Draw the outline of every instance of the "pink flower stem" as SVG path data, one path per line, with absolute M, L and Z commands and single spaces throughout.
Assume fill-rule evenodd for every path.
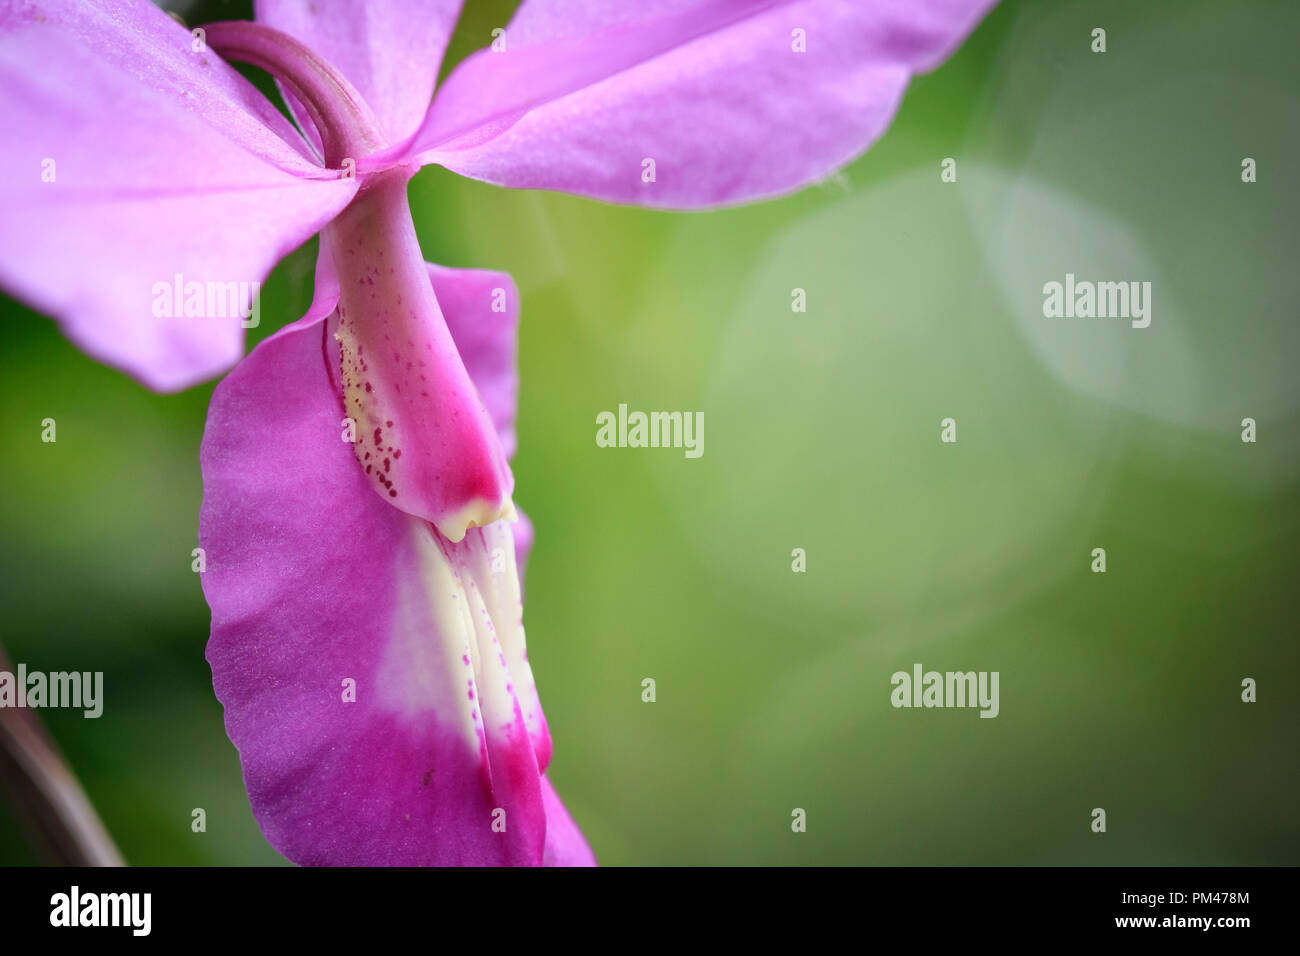
M 207 45 L 227 60 L 244 62 L 264 70 L 284 85 L 308 112 L 321 138 L 326 166 L 337 169 L 347 157 L 358 160 L 387 146 L 388 142 L 371 110 L 352 85 L 330 64 L 305 45 L 285 33 L 255 22 L 225 21 L 205 26 Z

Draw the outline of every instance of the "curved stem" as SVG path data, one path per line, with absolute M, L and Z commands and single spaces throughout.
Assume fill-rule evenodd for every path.
M 223 21 L 204 26 L 207 45 L 227 60 L 245 62 L 264 70 L 285 85 L 307 110 L 321 137 L 326 165 L 336 169 L 345 158 L 360 159 L 387 146 L 388 142 L 371 110 L 353 86 L 329 63 L 296 39 L 271 27 L 248 21 Z
M 52 740 L 37 718 L 26 708 L 0 707 L 0 780 L 10 792 L 16 809 L 28 824 L 27 832 L 39 854 L 50 864 L 80 866 L 124 866 L 124 861 L 83 790 Z M 13 672 L 8 660 L 0 647 L 0 669 Z

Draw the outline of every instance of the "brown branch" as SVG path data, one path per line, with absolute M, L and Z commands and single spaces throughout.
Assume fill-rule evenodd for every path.
M 54 742 L 37 717 L 28 708 L 0 707 L 0 777 L 19 817 L 25 824 L 25 832 L 42 862 L 52 865 L 89 866 L 123 866 L 124 861 L 87 797 Z M 17 676 L 0 646 L 0 668 Z

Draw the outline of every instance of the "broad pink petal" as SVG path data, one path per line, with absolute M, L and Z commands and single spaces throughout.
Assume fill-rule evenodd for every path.
M 519 312 L 519 295 L 511 277 L 505 273 L 489 270 L 456 269 L 427 263 L 434 292 L 460 356 L 496 428 L 507 457 L 513 457 L 516 449 L 515 419 L 518 395 L 517 344 Z
M 0 285 L 58 319 L 69 337 L 91 355 L 125 370 L 157 389 L 178 389 L 218 373 L 241 357 L 244 320 L 226 297 L 227 283 L 242 283 L 249 296 L 280 258 L 306 240 L 350 200 L 357 185 L 319 168 L 296 131 L 261 94 L 210 50 L 195 53 L 191 34 L 146 0 L 54 0 L 8 8 L 0 14 L 0 92 L 6 104 L 0 147 Z M 203 288 L 201 315 L 166 316 L 178 275 L 182 290 L 192 282 Z
M 574 6 L 525 0 L 505 31 L 505 51 L 482 50 L 458 66 L 443 85 L 410 149 L 421 162 L 436 162 L 463 175 L 510 187 L 555 189 L 612 201 L 676 209 L 740 202 L 785 193 L 831 172 L 869 147 L 889 125 L 912 75 L 936 67 L 958 46 L 996 0 L 803 0 L 675 0 L 669 3 L 585 3 Z M 646 182 L 649 159 L 654 162 L 654 182 Z M 806 52 L 795 52 L 801 36 Z
M 421 123 L 428 109 L 443 56 L 459 15 L 463 0 L 384 0 L 375 4 L 353 0 L 255 0 L 256 20 L 290 35 L 311 47 L 339 70 L 359 92 L 394 142 L 409 137 Z M 296 119 L 310 137 L 316 135 L 304 110 L 286 95 Z
M 205 488 L 199 535 L 208 563 L 202 582 L 214 616 L 208 654 L 231 740 L 239 747 L 252 808 L 269 841 L 293 861 L 316 864 L 437 864 L 542 863 L 550 816 L 569 860 L 578 858 L 570 823 L 545 793 L 541 775 L 550 759 L 550 743 L 525 653 L 509 524 L 475 528 L 453 546 L 427 523 L 390 506 L 373 493 L 341 435 L 336 346 L 328 324 L 303 320 L 265 341 L 221 383 L 214 396 L 201 455 Z M 356 702 L 343 701 L 347 679 L 355 680 Z M 493 832 L 497 811 L 504 811 L 505 832 Z

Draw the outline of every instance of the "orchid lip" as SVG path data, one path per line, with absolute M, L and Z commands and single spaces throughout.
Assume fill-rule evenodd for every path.
M 513 480 L 495 428 L 460 359 L 434 295 L 407 204 L 405 187 L 412 170 L 400 168 L 368 174 L 352 202 L 322 232 L 322 255 L 332 260 L 340 281 L 338 303 L 331 325 L 339 345 L 342 397 L 346 416 L 356 427 L 351 440 L 356 458 L 373 489 L 390 505 L 431 522 L 448 541 L 460 542 L 470 528 L 517 518 L 511 498 Z M 208 27 L 208 43 L 217 53 L 264 68 L 302 102 L 319 132 L 327 166 L 377 153 L 389 144 L 373 114 L 356 89 L 326 60 L 289 35 L 258 23 L 224 22 Z
M 346 158 L 355 160 L 384 149 L 389 143 L 371 109 L 350 82 L 333 66 L 304 44 L 283 32 L 256 22 L 224 21 L 205 26 L 207 44 L 225 59 L 244 62 L 264 70 L 278 80 L 304 105 L 321 137 L 326 165 L 334 169 L 341 166 Z

